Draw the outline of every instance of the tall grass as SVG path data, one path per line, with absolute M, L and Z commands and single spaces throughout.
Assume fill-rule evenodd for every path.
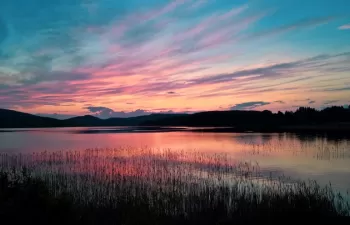
M 29 154 L 0 154 L 0 159 L 2 186 L 2 192 L 12 186 L 21 185 L 34 181 L 40 181 L 47 189 L 47 194 L 55 199 L 60 199 L 64 196 L 69 196 L 72 205 L 79 209 L 76 213 L 80 222 L 92 215 L 97 212 L 103 211 L 104 219 L 109 218 L 110 224 L 120 223 L 131 224 L 149 223 L 154 224 L 164 220 L 168 223 L 176 221 L 181 222 L 214 224 L 220 221 L 232 221 L 244 217 L 254 218 L 258 216 L 288 216 L 292 217 L 311 216 L 343 216 L 350 215 L 349 205 L 342 195 L 333 191 L 331 186 L 321 187 L 315 182 L 292 182 L 285 178 L 275 179 L 271 177 L 264 177 L 260 174 L 258 165 L 251 162 L 238 162 L 223 154 L 206 155 L 199 153 L 187 153 L 183 151 L 178 151 L 143 148 L 138 149 L 125 147 L 113 149 L 88 149 L 84 151 L 71 151 L 45 152 Z

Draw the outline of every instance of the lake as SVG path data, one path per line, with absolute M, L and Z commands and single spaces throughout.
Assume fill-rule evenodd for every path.
M 180 151 L 185 154 L 196 153 L 210 156 L 218 154 L 227 156 L 234 160 L 258 164 L 262 175 L 267 177 L 272 176 L 278 177 L 283 175 L 289 177 L 293 180 L 315 180 L 322 185 L 332 184 L 333 188 L 342 192 L 347 192 L 350 188 L 350 138 L 327 137 L 322 135 L 301 135 L 289 133 L 226 133 L 204 132 L 192 132 L 191 128 L 153 129 L 122 127 L 95 127 L 91 128 L 51 128 L 29 129 L 4 129 L 0 131 L 0 153 L 15 154 L 19 153 L 23 154 L 36 152 L 75 151 L 95 148 L 104 149 L 112 149 L 125 148 L 136 149 L 149 148 L 156 152 L 168 149 Z

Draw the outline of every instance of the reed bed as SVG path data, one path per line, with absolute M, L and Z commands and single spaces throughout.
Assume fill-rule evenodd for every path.
M 47 194 L 55 199 L 59 199 L 63 196 L 69 196 L 69 201 L 77 209 L 76 214 L 80 214 L 78 222 L 91 217 L 96 211 L 102 209 L 110 214 L 103 213 L 105 219 L 110 217 L 110 224 L 156 224 L 164 219 L 169 223 L 175 221 L 212 224 L 221 221 L 231 221 L 235 218 L 242 217 L 274 216 L 278 215 L 301 216 L 350 216 L 349 204 L 342 195 L 333 191 L 331 185 L 322 188 L 315 182 L 293 182 L 285 178 L 262 177 L 258 164 L 251 162 L 238 162 L 224 154 L 217 154 L 207 155 L 197 152 L 176 151 L 169 149 L 133 148 L 125 147 L 113 149 L 89 149 L 82 151 L 70 151 L 46 152 L 27 154 L 0 154 L 2 189 L 4 191 L 4 179 L 8 184 L 24 184 L 34 180 L 44 184 L 47 189 Z

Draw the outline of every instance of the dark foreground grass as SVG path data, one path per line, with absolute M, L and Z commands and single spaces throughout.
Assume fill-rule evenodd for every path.
M 349 216 L 349 205 L 341 195 L 334 192 L 330 186 L 321 187 L 315 182 L 285 182 L 281 180 L 260 180 L 247 168 L 247 164 L 230 165 L 225 158 L 196 156 L 190 163 L 180 160 L 182 154 L 168 153 L 163 157 L 153 155 L 147 152 L 148 157 L 133 157 L 125 162 L 110 152 L 102 151 L 82 153 L 56 153 L 44 154 L 29 157 L 1 155 L 0 192 L 0 224 L 166 224 L 297 224 L 309 222 L 313 224 L 350 224 L 346 216 Z M 118 156 L 124 155 L 119 148 Z
M 147 198 L 140 192 L 137 199 L 121 199 L 117 203 L 113 202 L 102 205 L 91 204 L 80 204 L 74 201 L 73 196 L 67 193 L 62 193 L 56 196 L 52 195 L 44 182 L 26 175 L 17 180 L 11 180 L 12 175 L 5 173 L 1 173 L 0 178 L 0 224 L 99 224 L 265 224 L 286 224 L 303 223 L 309 221 L 316 224 L 348 224 L 349 220 L 344 217 L 347 213 L 338 209 L 328 196 L 319 194 L 314 190 L 310 193 L 297 193 L 289 196 L 285 194 L 277 194 L 270 196 L 264 196 L 258 204 L 255 193 L 250 193 L 246 196 L 241 196 L 236 199 L 236 207 L 230 211 L 224 206 L 225 199 L 220 199 L 215 206 L 211 205 L 191 210 L 189 215 L 174 215 L 158 213 L 162 211 L 156 209 L 162 205 L 151 207 Z M 196 202 L 193 207 L 197 207 L 200 202 L 206 203 L 209 196 L 201 195 L 188 196 Z M 227 190 L 219 189 L 217 194 L 229 198 Z M 176 196 L 164 196 L 171 200 Z M 164 204 L 164 198 L 158 204 Z M 317 187 L 308 187 L 312 189 Z

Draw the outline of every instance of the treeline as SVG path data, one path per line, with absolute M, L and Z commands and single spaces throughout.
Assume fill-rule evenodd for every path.
M 350 122 L 350 110 L 349 108 L 345 108 L 341 106 L 333 106 L 321 110 L 317 110 L 313 108 L 307 107 L 302 107 L 298 108 L 295 112 L 289 111 L 288 111 L 284 113 L 279 112 L 277 115 L 282 118 L 287 122 L 289 123 L 302 124 L 325 123 L 336 122 Z
M 300 107 L 294 112 L 291 111 L 274 113 L 268 110 L 260 111 L 221 111 L 203 112 L 189 115 L 185 115 L 174 118 L 169 118 L 145 123 L 145 125 L 174 126 L 203 126 L 224 127 L 222 126 L 241 128 L 247 129 L 252 128 L 273 128 L 291 125 L 315 125 L 331 123 L 350 122 L 350 109 L 338 106 L 334 106 L 319 110 L 308 107 Z

